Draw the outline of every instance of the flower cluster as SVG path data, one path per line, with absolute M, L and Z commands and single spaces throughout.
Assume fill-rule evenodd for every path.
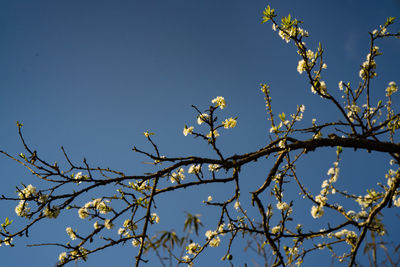
M 137 247 L 141 244 L 140 240 L 134 238 L 132 241 L 132 246 Z
M 193 242 L 191 243 L 187 246 L 186 245 L 186 250 L 188 254 L 196 255 L 199 251 L 201 247 L 200 246 L 199 244 Z
M 17 206 L 16 205 L 15 212 L 16 214 L 21 217 L 28 217 L 30 213 L 30 207 L 28 207 L 28 203 L 24 200 L 21 200 Z
M 133 189 L 139 192 L 141 192 L 150 188 L 150 186 L 149 186 L 147 181 L 143 181 L 139 182 L 138 181 L 134 182 L 130 181 L 129 184 Z
M 52 207 L 46 207 L 43 213 L 47 218 L 56 219 L 58 216 L 60 212 L 60 208 L 58 206 L 54 206 Z
M 83 175 L 82 172 L 79 172 L 74 175 L 72 175 L 73 179 L 79 184 L 84 180 L 88 180 L 91 178 L 87 175 Z
M 301 59 L 298 63 L 297 70 L 301 75 L 304 71 L 308 70 L 312 70 L 311 69 L 314 65 L 316 61 L 316 54 L 311 50 L 307 50 L 306 52 L 300 52 L 306 50 L 300 50 L 297 52 L 301 55 L 302 53 L 303 55 L 306 59 Z M 326 68 L 326 64 L 325 65 L 324 63 L 323 68 Z M 304 54 L 305 53 L 305 56 Z
M 156 213 L 152 213 L 151 216 L 151 222 L 154 223 L 154 222 L 158 224 L 160 222 L 160 218 L 159 217 Z
M 177 172 L 173 172 L 171 175 L 170 179 L 171 183 L 173 183 L 178 182 L 185 179 L 184 170 L 183 168 L 179 168 Z
M 283 211 L 287 211 L 288 214 L 292 213 L 292 207 L 291 209 L 290 205 L 285 202 L 283 202 L 279 201 L 276 205 L 277 209 Z
M 61 252 L 63 253 L 59 254 L 59 258 L 58 258 L 60 262 L 60 263 L 64 263 L 67 259 L 67 253 L 65 252 Z
M 208 166 L 208 170 L 212 172 L 217 172 L 219 170 L 220 166 L 219 164 L 209 164 Z
M 208 122 L 209 120 L 209 115 L 205 113 L 201 114 L 200 114 L 197 119 L 197 123 L 200 125 L 204 122 Z
M 226 129 L 233 128 L 235 127 L 237 123 L 236 119 L 231 117 L 232 118 L 226 119 L 226 120 L 222 122 L 223 127 Z
M 305 60 L 303 59 L 298 62 L 297 70 L 300 74 L 304 73 L 302 72 L 307 70 L 307 64 Z
M 347 115 L 351 122 L 352 122 L 357 118 L 357 114 L 361 112 L 360 106 L 359 108 L 358 106 L 354 104 L 350 106 L 346 106 L 346 108 L 348 111 Z
M 336 189 L 332 186 L 333 183 L 337 181 L 339 173 L 338 161 L 335 161 L 333 165 L 335 166 L 331 168 L 327 171 L 327 175 L 331 177 L 329 179 L 322 182 L 320 194 L 316 196 L 314 200 L 319 205 L 316 205 L 312 206 L 311 210 L 311 214 L 314 219 L 320 218 L 324 213 L 324 211 L 323 207 L 325 206 L 328 199 L 327 196 L 328 193 L 334 194 L 336 193 Z M 342 151 L 339 148 L 338 151 Z
M 20 199 L 25 199 L 36 196 L 37 195 L 36 188 L 30 184 L 18 193 Z
M 219 246 L 221 241 L 219 236 L 218 235 L 217 231 L 213 231 L 209 230 L 205 233 L 205 235 L 209 241 L 210 248 L 211 247 L 217 247 Z
M 104 222 L 104 226 L 108 229 L 112 229 L 114 226 L 114 224 L 110 221 L 112 220 L 106 219 Z
M 73 259 L 83 258 L 81 259 L 85 260 L 87 259 L 87 255 L 88 251 L 84 248 L 83 247 L 79 247 L 79 250 L 75 250 L 70 253 L 70 257 Z
M 86 203 L 83 207 L 78 210 L 79 217 L 82 219 L 84 219 L 88 217 L 89 215 L 89 210 L 91 209 L 97 211 L 102 214 L 106 214 L 112 210 L 112 207 L 108 206 L 105 202 L 110 202 L 108 201 L 102 201 L 102 199 L 101 198 L 97 198 L 90 202 Z
M 394 169 L 389 169 L 388 173 L 385 176 L 387 180 L 387 184 L 390 188 L 394 184 L 397 179 L 400 179 L 399 174 L 400 169 L 399 169 L 396 171 L 392 170 Z
M 201 165 L 199 164 L 197 165 L 191 165 L 188 170 L 188 173 L 191 174 L 195 174 L 200 173 L 201 169 Z
M 225 97 L 219 96 L 215 98 L 211 101 L 214 105 L 215 103 L 215 107 L 221 107 L 219 108 L 224 109 L 226 106 L 226 102 L 224 98 Z
M 316 94 L 318 91 L 321 95 L 325 95 L 327 94 L 327 90 L 326 83 L 323 81 L 316 81 L 311 88 L 312 93 Z
M 119 228 L 118 231 L 118 235 L 122 235 L 126 237 L 130 237 L 129 232 L 131 231 L 135 231 L 137 229 L 137 225 L 130 219 L 126 219 L 123 224 L 123 227 Z
M 66 230 L 67 233 L 71 239 L 72 240 L 76 240 L 77 238 L 76 234 L 71 227 L 67 227 Z
M 189 134 L 192 134 L 194 129 L 194 128 L 193 126 L 187 127 L 186 124 L 183 131 L 183 135 L 186 136 Z
M 281 231 L 280 230 L 281 227 L 279 225 L 277 226 L 276 226 L 271 229 L 271 233 L 274 234 L 276 234 Z
M 388 97 L 392 95 L 394 93 L 398 91 L 398 87 L 395 82 L 391 81 L 393 82 L 389 82 L 389 86 L 386 89 L 386 96 Z
M 376 63 L 374 59 L 375 56 L 380 54 L 378 51 L 379 48 L 376 46 L 373 47 L 372 55 L 371 57 L 371 53 L 369 53 L 366 58 L 366 61 L 364 61 L 361 67 L 359 74 L 360 78 L 364 79 L 365 81 L 368 77 L 371 78 L 375 77 L 377 75 L 375 71 L 376 67 Z
M 337 239 L 345 238 L 347 244 L 354 246 L 357 240 L 357 235 L 354 231 L 350 231 L 346 229 L 344 229 L 340 231 L 333 234 Z
M 208 138 L 209 138 L 210 141 L 214 135 L 214 138 L 218 137 L 219 136 L 220 136 L 217 130 L 215 130 L 217 129 L 213 130 L 213 132 L 210 131 L 206 136 Z
M 368 190 L 368 193 L 364 196 L 360 196 L 355 200 L 363 209 L 367 208 L 378 199 L 379 199 L 379 197 L 378 193 L 374 190 Z

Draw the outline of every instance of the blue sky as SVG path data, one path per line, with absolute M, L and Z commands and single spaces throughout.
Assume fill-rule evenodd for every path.
M 266 116 L 264 102 L 259 83 L 270 83 L 275 113 L 294 113 L 297 105 L 304 104 L 306 108 L 304 122 L 310 124 L 312 117 L 321 122 L 338 119 L 334 107 L 311 93 L 307 81 L 296 70 L 299 57 L 292 43 L 287 44 L 272 30 L 270 24 L 261 24 L 262 11 L 269 3 L 281 17 L 290 13 L 303 22 L 311 37 L 305 42 L 313 50 L 320 41 L 325 49 L 325 59 L 328 67 L 323 78 L 338 97 L 337 85 L 340 80 L 358 83 L 358 70 L 369 49 L 368 32 L 383 24 L 387 16 L 400 16 L 400 2 L 360 0 L 336 1 L 210 1 L 177 0 L 164 1 L 0 1 L 0 37 L 0 148 L 16 155 L 24 150 L 18 139 L 15 122 L 24 122 L 24 132 L 27 142 L 48 160 L 62 162 L 61 144 L 77 163 L 85 156 L 91 164 L 119 169 L 131 174 L 141 174 L 150 167 L 141 163 L 146 160 L 130 151 L 133 146 L 151 150 L 143 135 L 144 130 L 155 132 L 154 139 L 165 155 L 211 155 L 207 144 L 182 135 L 183 125 L 195 125 L 195 113 L 191 104 L 205 110 L 213 97 L 224 96 L 228 105 L 221 113 L 221 117 L 238 116 L 238 126 L 220 137 L 224 155 L 254 151 L 268 143 L 269 126 Z M 52 266 L 61 250 L 51 248 L 25 248 L 26 243 L 67 239 L 64 229 L 68 223 L 76 223 L 75 219 L 67 217 L 61 221 L 52 221 L 31 231 L 31 240 L 17 239 L 15 249 L 1 247 L 0 254 L 3 266 L 24 266 L 27 259 L 32 266 Z M 226 197 L 219 188 L 203 188 L 166 197 L 160 205 L 159 216 L 170 224 L 165 228 L 181 229 L 184 210 L 202 213 L 205 222 L 212 224 L 214 213 L 198 204 L 209 195 L 222 198 Z M 388 159 L 380 154 L 354 153 L 350 151 L 344 157 L 343 185 L 355 188 L 356 192 L 364 194 L 364 186 L 382 180 L 388 165 Z M 379 77 L 373 83 L 375 96 L 383 96 L 387 83 L 399 77 L 400 61 L 399 40 L 378 42 L 384 54 L 377 60 Z M 334 154 L 327 149 L 298 167 L 305 175 L 310 188 L 318 189 L 325 174 L 335 159 Z M 34 177 L 13 162 L 4 158 L 0 162 L 2 185 L 0 194 L 12 194 L 19 183 L 36 184 Z M 96 255 L 80 266 L 108 266 L 113 263 L 123 266 L 131 266 L 135 252 L 129 245 Z M 260 181 L 268 169 L 261 164 L 254 164 L 243 170 L 243 186 L 251 190 L 252 179 Z M 15 219 L 14 204 L 0 202 L 1 216 Z M 219 259 L 223 252 L 209 252 L 213 259 Z M 208 262 L 209 258 L 202 258 L 203 265 Z M 148 266 L 157 266 L 158 262 L 154 261 Z M 193 202 L 181 200 L 193 197 Z M 370 169 L 364 167 L 374 163 Z M 325 262 L 323 257 L 315 258 Z

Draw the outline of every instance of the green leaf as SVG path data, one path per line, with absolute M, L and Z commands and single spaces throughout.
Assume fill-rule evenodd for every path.
M 394 24 L 393 23 L 396 18 L 397 17 L 388 17 L 386 20 L 385 25 L 384 23 L 384 27 L 386 27 L 390 25 L 390 24 Z
M 285 121 L 285 114 L 283 111 L 280 115 L 279 113 L 279 118 L 283 121 Z
M 337 146 L 337 154 L 338 156 L 341 152 L 342 153 L 343 150 L 341 146 Z
M 274 9 L 271 9 L 269 5 L 268 5 L 263 12 L 262 23 L 264 23 L 268 21 L 276 16 L 274 12 Z
M 11 221 L 7 218 L 9 217 L 6 217 L 5 222 L 2 224 L 0 225 L 4 228 L 5 228 L 10 225 L 12 225 L 10 224 L 14 221 L 12 219 Z
M 281 20 L 284 27 L 289 28 L 291 25 L 292 27 L 291 16 L 289 13 L 287 17 L 283 17 Z

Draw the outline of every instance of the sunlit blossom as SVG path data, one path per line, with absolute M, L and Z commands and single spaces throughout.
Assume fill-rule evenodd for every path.
M 209 164 L 208 166 L 208 170 L 212 172 L 217 172 L 219 170 L 220 166 L 219 164 Z
M 192 126 L 188 127 L 186 125 L 183 131 L 183 135 L 186 136 L 189 134 L 192 134 L 194 129 L 194 127 Z
M 196 165 L 194 164 L 190 166 L 188 170 L 188 173 L 191 174 L 195 174 L 199 173 L 201 169 L 201 165 L 199 164 Z
M 221 107 L 219 108 L 224 109 L 226 106 L 226 102 L 224 98 L 225 97 L 219 96 L 215 98 L 211 101 L 214 105 L 215 103 L 215 107 Z
M 157 225 L 160 221 L 160 218 L 159 217 L 156 213 L 152 213 L 151 216 L 151 221 L 157 223 Z
M 235 119 L 231 117 L 232 118 L 226 119 L 226 120 L 222 122 L 222 126 L 223 125 L 225 129 L 233 128 L 235 127 L 237 123 L 236 119 Z
M 319 206 L 312 206 L 311 213 L 312 217 L 315 219 L 320 218 L 324 213 L 323 207 Z
M 72 240 L 78 239 L 77 238 L 77 237 L 75 233 L 72 229 L 71 227 L 67 227 L 66 230 L 67 233 L 71 239 Z
M 197 119 L 197 123 L 200 125 L 204 122 L 208 122 L 209 118 L 209 115 L 205 113 L 204 113 L 200 115 L 199 115 Z

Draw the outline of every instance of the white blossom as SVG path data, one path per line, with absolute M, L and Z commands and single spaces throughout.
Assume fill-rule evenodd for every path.
M 154 222 L 158 224 L 160 222 L 160 218 L 159 217 L 156 213 L 152 213 L 151 216 L 151 222 Z
M 224 109 L 226 107 L 226 103 L 224 97 L 220 96 L 218 96 L 211 101 L 211 102 L 216 105 L 214 106 L 217 107 L 221 107 L 219 108 Z
M 71 227 L 67 227 L 66 230 L 67 233 L 71 239 L 72 240 L 76 240 L 77 237 L 75 233 L 72 229 Z
M 183 135 L 186 136 L 189 134 L 192 134 L 194 129 L 194 127 L 192 126 L 188 127 L 186 125 L 183 131 Z
M 219 170 L 220 165 L 216 164 L 209 164 L 208 166 L 208 170 L 212 172 L 215 172 Z
M 205 113 L 204 113 L 200 115 L 199 115 L 197 119 L 197 123 L 200 125 L 204 122 L 208 122 L 209 118 L 209 115 Z
M 320 218 L 324 213 L 323 207 L 319 206 L 312 206 L 311 213 L 312 217 L 315 219 Z
M 188 170 L 188 173 L 191 174 L 195 174 L 199 173 L 201 169 L 201 165 L 199 164 L 197 165 L 191 165 Z

